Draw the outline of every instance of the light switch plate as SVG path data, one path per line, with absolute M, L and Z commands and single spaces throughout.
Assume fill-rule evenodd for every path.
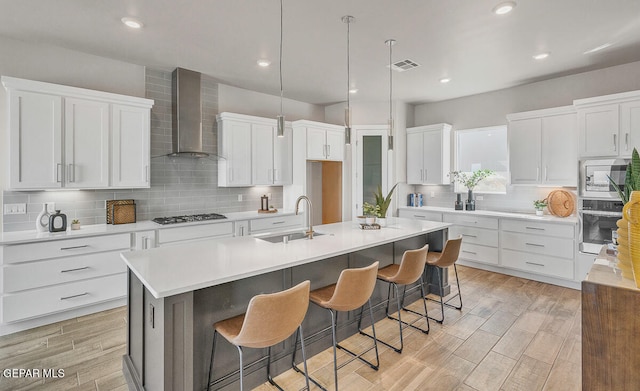
M 239 202 L 243 201 L 243 197 L 242 194 L 238 194 L 237 199 Z

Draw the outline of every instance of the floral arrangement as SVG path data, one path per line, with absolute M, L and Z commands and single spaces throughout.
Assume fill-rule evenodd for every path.
M 373 205 L 367 202 L 363 202 L 363 215 L 366 216 L 372 216 L 379 217 L 380 213 L 380 206 L 378 205 Z
M 535 209 L 540 210 L 541 210 L 548 205 L 547 200 L 545 199 L 543 200 L 537 200 L 533 201 L 533 202 Z
M 472 190 L 477 186 L 479 182 L 488 177 L 494 174 L 494 171 L 487 169 L 480 169 L 482 170 L 477 170 L 471 173 L 467 172 L 459 171 L 454 171 L 449 174 L 452 178 L 452 182 L 457 182 L 465 186 L 467 189 Z

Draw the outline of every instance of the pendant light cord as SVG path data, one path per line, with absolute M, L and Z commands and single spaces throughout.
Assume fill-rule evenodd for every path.
M 390 130 L 391 136 L 393 136 L 392 131 L 393 133 L 393 127 L 392 104 L 392 96 L 393 84 L 392 71 L 393 73 L 392 66 L 392 47 L 394 43 L 394 41 L 393 40 L 389 40 L 389 72 L 390 80 L 389 85 L 390 83 L 389 96 L 389 110 Z
M 280 115 L 283 116 L 283 87 L 282 66 L 282 62 L 283 54 L 282 56 L 283 48 L 283 0 L 280 0 L 280 31 L 279 64 L 280 89 Z
M 350 19 L 347 23 L 347 90 L 346 88 L 347 96 L 347 109 L 349 113 L 348 115 L 350 115 L 350 91 L 349 93 L 350 87 L 350 21 L 351 23 Z M 346 125 L 349 127 L 351 126 L 350 121 L 349 119 Z

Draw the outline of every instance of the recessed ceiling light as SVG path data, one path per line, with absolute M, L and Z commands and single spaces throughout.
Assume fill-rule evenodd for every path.
M 450 82 L 452 80 L 449 78 L 442 78 L 441 80 L 440 78 L 440 83 L 441 83 L 445 84 Z
M 535 55 L 532 57 L 536 60 L 542 60 L 547 58 L 548 56 L 549 58 L 549 53 L 541 53 L 536 55 Z
M 349 88 L 349 93 L 352 94 L 356 94 L 358 91 L 358 89 L 356 88 L 351 88 L 350 90 Z
M 504 2 L 497 5 L 493 8 L 493 12 L 498 15 L 502 15 L 506 14 L 510 12 L 515 8 L 516 4 L 517 3 L 510 1 L 506 1 L 508 2 Z
M 268 60 L 266 59 L 259 59 L 257 62 L 257 64 L 261 67 L 267 67 L 272 63 Z
M 125 25 L 131 28 L 138 29 L 142 28 L 144 25 L 142 22 L 135 18 L 129 17 L 123 17 L 121 20 Z
M 586 51 L 583 54 L 587 55 L 588 54 L 594 53 L 609 47 L 612 46 L 612 43 L 606 43 L 604 44 Z

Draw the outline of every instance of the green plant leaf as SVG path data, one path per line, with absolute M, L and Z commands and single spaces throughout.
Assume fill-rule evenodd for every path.
M 374 196 L 376 201 L 376 204 L 379 208 L 379 212 L 378 217 L 383 218 L 386 214 L 391 201 L 392 195 L 394 191 L 398 184 L 396 183 L 389 192 L 386 197 L 383 195 L 381 185 L 378 185 L 376 192 L 374 192 Z

